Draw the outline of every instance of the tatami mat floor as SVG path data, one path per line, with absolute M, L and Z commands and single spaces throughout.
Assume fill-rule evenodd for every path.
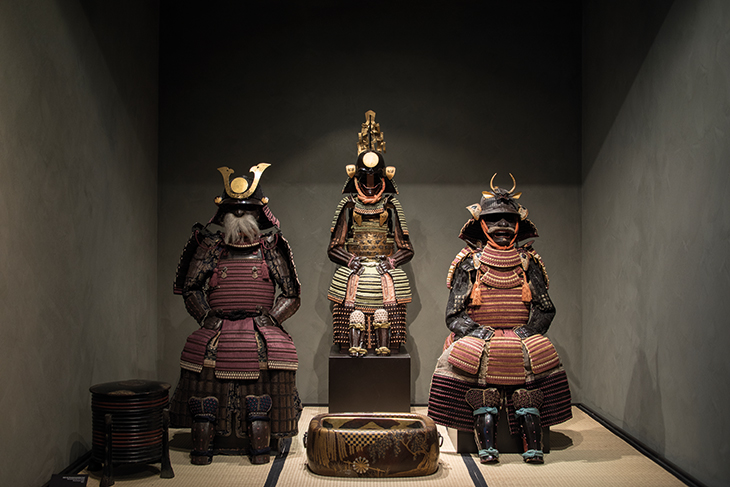
M 545 465 L 526 465 L 519 454 L 503 454 L 498 465 L 479 465 L 477 456 L 457 454 L 445 428 L 438 427 L 444 439 L 440 452 L 439 470 L 431 476 L 399 479 L 349 479 L 317 476 L 306 468 L 306 451 L 302 442 L 302 435 L 314 415 L 327 412 L 327 407 L 305 407 L 300 423 L 300 435 L 293 439 L 289 453 L 282 459 L 274 460 L 266 465 L 251 465 L 247 457 L 237 456 L 216 456 L 209 466 L 194 466 L 189 463 L 190 436 L 187 430 L 171 430 L 171 459 L 175 475 L 174 479 L 159 479 L 159 465 L 120 467 L 115 470 L 116 487 L 154 486 L 159 487 L 189 487 L 193 486 L 232 487 L 256 486 L 281 487 L 360 486 L 373 483 L 384 483 L 405 487 L 465 487 L 474 486 L 507 487 L 635 486 L 658 487 L 683 486 L 683 483 L 577 408 L 573 408 L 573 419 L 551 429 L 551 452 L 545 455 Z M 89 474 L 88 486 L 99 486 L 100 472 L 89 472 L 85 470 L 80 473 Z M 413 408 L 413 412 L 425 415 L 425 408 Z

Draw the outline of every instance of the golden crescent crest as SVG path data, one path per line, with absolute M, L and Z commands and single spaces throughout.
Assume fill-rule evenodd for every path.
M 224 166 L 217 168 L 223 178 L 225 191 L 230 197 L 238 199 L 244 199 L 250 197 L 256 189 L 259 183 L 262 173 L 271 165 L 267 163 L 259 163 L 259 164 L 250 168 L 250 172 L 254 173 L 254 177 L 253 182 L 249 185 L 248 181 L 242 177 L 237 177 L 231 183 L 230 177 L 234 170 Z

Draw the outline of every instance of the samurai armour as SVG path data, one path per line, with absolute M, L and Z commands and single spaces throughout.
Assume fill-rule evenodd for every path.
M 350 253 L 364 258 L 362 271 L 357 274 L 345 266 L 338 266 L 329 289 L 328 298 L 335 303 L 354 306 L 367 312 L 371 312 L 386 305 L 411 303 L 412 297 L 408 277 L 401 268 L 392 269 L 383 274 L 379 274 L 375 267 L 378 262 L 377 257 L 381 255 L 390 256 L 395 252 L 396 245 L 387 220 L 392 217 L 385 204 L 390 201 L 398 218 L 398 224 L 407 234 L 407 228 L 400 205 L 396 198 L 392 197 L 373 204 L 364 204 L 354 198 L 353 219 L 350 235 L 346 240 L 345 247 Z M 333 229 L 345 204 L 352 199 L 348 197 L 342 200 L 336 211 L 333 223 Z
M 542 390 L 545 396 L 541 417 L 543 425 L 548 426 L 570 419 L 570 394 L 566 377 L 555 348 L 548 338 L 537 332 L 523 339 L 514 331 L 528 322 L 533 304 L 527 276 L 527 263 L 524 254 L 514 249 L 502 250 L 486 247 L 483 251 L 460 255 L 459 259 L 471 259 L 474 277 L 470 293 L 466 297 L 466 314 L 481 327 L 489 326 L 495 330 L 486 340 L 470 335 L 456 340 L 453 334 L 447 339 L 444 352 L 439 360 L 432 380 L 428 413 L 437 423 L 465 431 L 473 430 L 472 410 L 463 397 L 468 389 L 501 386 L 509 390 L 521 388 Z M 511 402 L 511 394 L 507 394 L 507 408 L 512 433 L 517 434 L 519 429 Z M 449 278 L 454 274 L 453 264 Z
M 272 438 L 284 438 L 297 435 L 301 405 L 296 388 L 297 353 L 291 337 L 279 326 L 258 326 L 256 317 L 278 305 L 282 296 L 287 300 L 299 295 L 299 283 L 289 245 L 279 232 L 263 237 L 260 248 L 244 257 L 234 256 L 223 243 L 220 234 L 205 233 L 199 227 L 191 238 L 193 251 L 184 250 L 183 257 L 195 253 L 190 264 L 186 263 L 178 272 L 186 276 L 180 287 L 191 315 L 202 324 L 206 316 L 214 314 L 223 318 L 219 330 L 200 328 L 189 336 L 182 353 L 180 379 L 170 403 L 170 415 L 172 427 L 192 427 L 193 419 L 188 407 L 190 397 L 215 396 L 219 404 L 215 422 L 216 434 L 246 438 L 246 407 L 244 398 L 249 395 L 270 395 L 273 404 L 270 413 Z M 277 286 L 282 293 L 276 298 Z M 246 453 L 235 450 L 230 453 Z
M 362 265 L 357 272 L 342 264 L 336 269 L 328 291 L 328 299 L 334 302 L 333 311 L 333 327 L 334 343 L 344 346 L 349 344 L 349 317 L 353 310 L 360 310 L 366 315 L 366 348 L 375 348 L 376 341 L 373 330 L 373 313 L 380 308 L 387 310 L 390 326 L 390 346 L 396 349 L 406 341 L 406 305 L 412 301 L 412 293 L 407 275 L 401 268 L 395 267 L 384 272 L 377 269 L 381 256 L 390 257 L 402 249 L 412 250 L 408 237 L 408 230 L 401 205 L 394 195 L 387 195 L 373 203 L 364 203 L 351 194 L 341 200 L 335 212 L 331 228 L 333 236 L 329 246 L 342 246 L 348 253 L 360 258 Z
M 296 351 L 292 340 L 282 329 L 274 326 L 256 327 L 252 316 L 236 320 L 224 319 L 219 330 L 200 329 L 190 335 L 181 356 L 181 368 L 199 373 L 204 366 L 214 367 L 216 378 L 231 379 L 258 379 L 260 369 L 296 370 L 298 363 Z M 220 260 L 209 282 L 210 290 L 208 300 L 212 309 L 216 311 L 229 312 L 245 311 L 254 314 L 259 307 L 270 309 L 274 302 L 275 287 L 269 276 L 268 266 L 263 258 Z

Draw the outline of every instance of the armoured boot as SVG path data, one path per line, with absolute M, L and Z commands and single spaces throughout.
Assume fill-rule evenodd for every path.
M 479 456 L 481 464 L 499 463 L 499 453 L 496 447 L 496 441 L 497 425 L 499 414 L 499 406 L 501 402 L 501 396 L 499 392 L 496 388 L 490 388 L 488 389 L 469 389 L 465 395 L 466 401 L 473 410 L 475 438 L 479 451 Z
M 350 343 L 349 354 L 353 357 L 361 357 L 367 355 L 367 349 L 363 347 L 364 338 L 366 326 L 365 325 L 365 316 L 363 312 L 359 310 L 355 310 L 350 314 L 349 333 Z
M 212 441 L 215 435 L 215 425 L 217 418 L 217 414 L 219 403 L 217 397 L 209 396 L 204 398 L 192 397 L 189 399 L 188 404 L 194 422 L 191 431 L 193 446 L 191 453 L 191 463 L 197 465 L 207 465 L 211 463 L 213 454 Z
M 390 355 L 391 352 L 390 347 L 390 325 L 388 321 L 388 315 L 386 310 L 382 309 L 379 309 L 374 312 L 373 321 L 373 329 L 376 331 L 377 347 L 375 351 L 376 355 Z
M 543 405 L 543 393 L 539 390 L 531 390 L 519 389 L 513 393 L 513 401 L 517 416 L 520 420 L 522 426 L 525 451 L 522 455 L 526 463 L 533 463 L 540 464 L 544 463 L 542 447 L 541 428 L 539 408 Z
M 245 397 L 247 429 L 250 443 L 250 459 L 252 464 L 262 464 L 270 462 L 270 421 L 269 412 L 272 406 L 272 398 L 265 394 L 260 396 L 249 395 Z

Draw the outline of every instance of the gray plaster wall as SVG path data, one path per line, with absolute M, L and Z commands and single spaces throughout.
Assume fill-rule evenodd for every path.
M 157 50 L 158 6 L 153 2 L 124 2 L 124 7 L 94 1 L 0 1 L 0 244 L 0 301 L 4 315 L 0 325 L 0 409 L 3 413 L 0 449 L 0 484 L 18 486 L 41 485 L 91 448 L 90 385 L 134 377 L 156 379 L 157 331 Z
M 706 485 L 728 485 L 730 469 L 727 462 L 730 428 L 725 406 L 730 398 L 730 367 L 726 350 L 730 337 L 726 308 L 730 278 L 730 199 L 728 195 L 730 150 L 730 6 L 727 2 L 678 0 L 674 2 L 649 2 L 637 7 L 636 2 L 586 2 L 583 125 L 584 142 L 582 210 L 583 353 L 582 398 L 585 403 Z
M 443 320 L 448 292 L 444 283 L 450 262 L 463 246 L 457 234 L 470 215 L 464 207 L 478 201 L 496 171 L 498 186 L 511 184 L 508 172 L 514 174 L 523 201 L 542 236 L 535 245 L 547 264 L 558 314 L 550 333 L 566 365 L 577 398 L 580 394 L 581 333 L 580 142 L 580 10 L 576 2 L 527 2 L 514 7 L 504 3 L 456 2 L 445 8 L 441 2 L 373 2 L 366 5 L 319 2 L 305 6 L 233 5 L 188 8 L 164 3 L 161 13 L 159 297 L 160 337 L 159 367 L 161 379 L 177 383 L 181 348 L 197 324 L 187 314 L 181 297 L 172 294 L 172 283 L 179 256 L 195 221 L 206 222 L 215 214 L 214 197 L 223 192 L 218 166 L 229 166 L 241 174 L 262 160 L 272 164 L 262 177 L 262 186 L 293 250 L 302 286 L 302 309 L 284 325 L 293 337 L 301 359 L 297 385 L 305 404 L 328 402 L 328 356 L 332 332 L 330 304 L 325 296 L 335 267 L 326 257 L 330 224 L 346 178 L 345 165 L 355 163 L 357 134 L 367 110 L 375 110 L 387 143 L 386 163 L 397 168 L 396 178 L 416 257 L 405 267 L 415 296 L 408 313 L 410 337 L 406 346 L 412 357 L 412 403 L 426 404 L 432 372 L 448 331 Z

